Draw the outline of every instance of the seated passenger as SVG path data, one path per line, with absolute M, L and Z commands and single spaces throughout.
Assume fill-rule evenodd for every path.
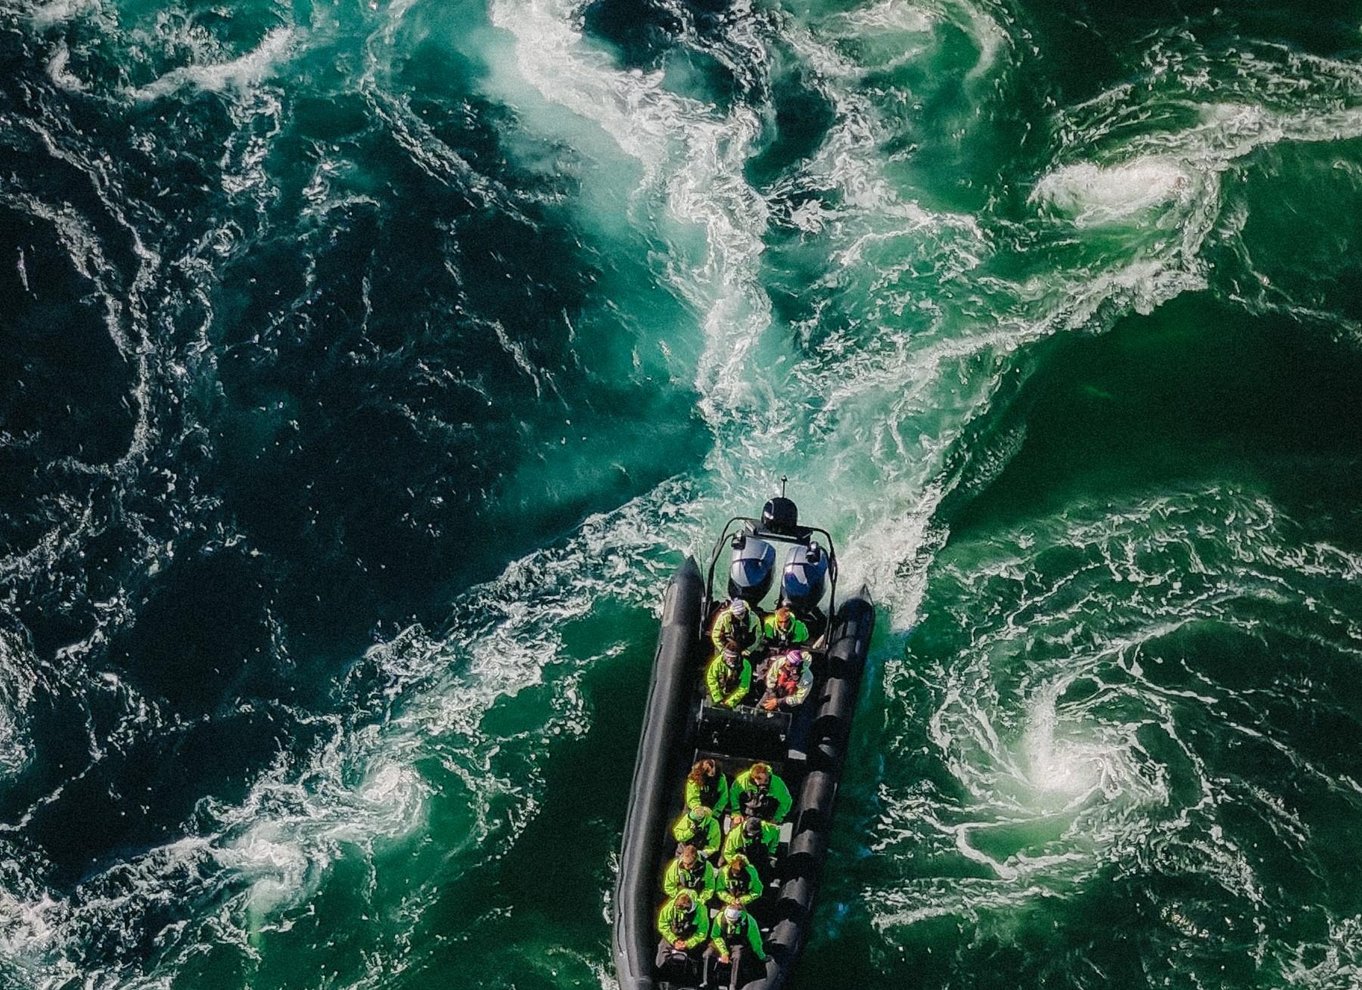
M 751 659 L 763 646 L 764 641 L 761 620 L 744 599 L 735 597 L 716 619 L 711 632 L 711 638 L 717 653 L 722 653 L 726 648 L 734 647 L 746 658 Z
M 775 653 L 783 653 L 808 641 L 809 632 L 806 624 L 795 616 L 791 608 L 786 604 L 781 604 L 774 613 L 766 618 L 763 625 L 765 647 Z
M 717 706 L 734 708 L 743 702 L 751 687 L 752 675 L 751 663 L 735 649 L 727 648 L 710 662 L 705 675 L 710 702 Z
M 673 826 L 673 837 L 681 844 L 695 844 L 699 855 L 708 859 L 719 850 L 721 832 L 719 822 L 709 807 L 702 806 L 688 810 Z
M 775 612 L 763 621 L 763 645 L 766 652 L 764 658 L 754 666 L 754 677 L 759 681 L 764 681 L 770 668 L 777 658 L 807 642 L 809 638 L 809 632 L 806 624 L 797 618 L 788 604 L 782 603 Z
M 764 962 L 767 958 L 760 932 L 756 922 L 741 905 L 727 905 L 714 920 L 711 930 L 711 941 L 704 954 L 704 974 L 702 986 L 711 986 L 719 965 L 730 965 L 729 990 L 735 990 L 741 984 L 740 973 L 744 968 L 750 971 L 755 968 L 750 960 Z
M 762 875 L 770 875 L 770 869 L 779 844 L 780 830 L 778 826 L 754 817 L 743 820 L 729 831 L 723 845 L 723 859 L 727 861 L 741 855 Z
M 701 806 L 722 809 L 728 802 L 728 782 L 715 759 L 703 759 L 696 762 L 688 775 L 685 787 L 685 801 L 687 809 Z
M 682 891 L 662 906 L 656 926 L 661 937 L 655 962 L 658 968 L 671 963 L 687 964 L 690 960 L 692 952 L 707 940 L 711 930 L 708 910 L 687 891 Z
M 767 711 L 774 711 L 778 708 L 794 709 L 807 698 L 813 684 L 812 662 L 806 650 L 793 649 L 772 659 L 765 675 L 766 690 L 758 704 Z
M 717 882 L 717 872 L 709 861 L 701 858 L 695 845 L 688 842 L 682 846 L 680 854 L 670 863 L 664 873 L 663 888 L 668 897 L 674 897 L 684 890 L 688 890 L 701 905 L 707 905 L 715 893 Z
M 734 854 L 716 873 L 716 884 L 714 891 L 723 904 L 737 904 L 745 907 L 760 896 L 764 889 L 763 883 L 755 867 L 741 854 Z
M 780 777 L 774 774 L 768 764 L 759 761 L 735 778 L 729 790 L 729 804 L 731 809 L 747 818 L 754 817 L 776 823 L 783 821 L 794 803 L 787 787 Z

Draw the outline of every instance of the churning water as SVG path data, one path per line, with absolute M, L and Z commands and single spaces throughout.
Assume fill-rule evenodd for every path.
M 7 988 L 609 988 L 609 901 L 662 587 L 683 552 L 700 552 L 728 514 L 755 511 L 785 473 L 804 516 L 836 534 L 845 587 L 868 581 L 882 612 L 804 987 L 1355 987 L 1362 984 L 1362 262 L 1362 4 L 981 0 L 338 0 L 0 2 L 0 984 Z

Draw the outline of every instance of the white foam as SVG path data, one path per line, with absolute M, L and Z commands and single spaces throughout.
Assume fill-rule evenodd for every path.
M 775 393 L 762 381 L 772 356 L 762 353 L 762 338 L 771 321 L 770 305 L 758 277 L 767 207 L 746 181 L 743 169 L 761 123 L 754 110 L 738 105 L 725 115 L 705 103 L 667 91 L 662 72 L 627 71 L 614 66 L 609 56 L 586 41 L 580 31 L 576 4 L 545 0 L 500 0 L 492 5 L 492 23 L 514 34 L 516 67 L 541 99 L 597 126 L 641 168 L 641 182 L 630 197 L 640 213 L 659 198 L 665 209 L 663 230 L 679 248 L 696 229 L 704 234 L 704 245 L 694 257 L 681 252 L 667 273 L 681 296 L 698 312 L 705 345 L 696 369 L 696 386 L 701 394 L 701 410 L 717 432 L 730 428 L 736 418 L 748 428 L 742 435 L 756 452 L 762 441 L 750 432 L 763 426 L 750 415 Z M 735 459 L 723 458 L 711 465 L 720 473 L 732 471 Z M 749 37 L 745 43 L 759 56 L 759 42 Z
M 516 113 L 585 142 L 590 129 L 638 166 L 630 219 L 668 237 L 670 276 L 703 325 L 704 349 L 696 375 L 712 430 L 742 435 L 741 456 L 715 455 L 700 489 L 672 481 L 615 512 L 590 518 L 564 548 L 534 553 L 455 603 L 450 631 L 437 637 L 414 629 L 367 657 L 391 678 L 382 703 L 335 722 L 330 740 L 302 767 L 283 765 L 260 781 L 240 807 L 207 809 L 216 831 L 201 841 L 173 844 L 137 862 L 135 897 L 169 897 L 177 867 L 207 860 L 249 891 L 222 912 L 249 929 L 278 922 L 323 884 L 337 858 L 407 841 L 426 827 L 431 785 L 414 769 L 431 756 L 467 786 L 474 823 L 465 835 L 446 837 L 453 855 L 500 855 L 539 809 L 543 783 L 538 751 L 515 763 L 508 752 L 552 735 L 581 733 L 589 717 L 576 684 L 589 658 L 567 655 L 556 630 L 603 599 L 652 604 L 679 547 L 698 547 L 735 504 L 770 493 L 762 472 L 784 457 L 806 469 L 819 488 L 796 493 L 806 517 L 857 534 L 842 550 L 845 590 L 868 579 L 902 632 L 920 607 L 930 557 L 945 536 L 931 522 L 952 481 L 946 465 L 971 419 L 987 407 L 1010 355 L 1028 343 L 1097 318 L 1105 307 L 1145 309 L 1203 282 L 1194 259 L 1216 198 L 1215 166 L 1195 166 L 1181 153 L 1141 152 L 1126 166 L 1067 165 L 1040 180 L 1037 199 L 1092 226 L 1189 217 L 1190 236 L 1165 254 L 1125 256 L 1103 270 L 1048 272 L 1034 284 L 1007 285 L 998 321 L 980 320 L 945 299 L 917 299 L 894 284 L 926 266 L 958 288 L 985 264 L 993 248 L 975 217 L 929 210 L 882 170 L 881 148 L 893 129 L 859 87 L 865 71 L 811 32 L 797 38 L 835 107 L 836 123 L 803 175 L 809 187 L 838 194 L 796 208 L 795 222 L 806 234 L 824 237 L 832 261 L 826 286 L 867 285 L 869 300 L 846 333 L 810 355 L 794 354 L 770 333 L 771 312 L 759 280 L 767 207 L 742 173 L 759 131 L 760 115 L 744 107 L 728 113 L 667 91 L 662 74 L 625 72 L 582 36 L 577 5 L 498 0 L 491 16 L 514 40 L 514 61 L 523 76 Z M 1017 882 L 1005 898 L 1032 896 L 1056 875 L 1081 875 L 1142 821 L 1140 806 L 1161 800 L 1157 775 L 1137 767 L 1128 725 L 1106 730 L 1091 712 L 1063 702 L 1060 680 L 1032 684 L 1021 727 L 1010 724 L 985 661 L 952 687 L 932 724 L 932 738 L 975 802 L 971 821 L 939 824 L 956 848 Z M 289 50 L 288 34 L 230 63 L 177 69 L 138 94 L 257 85 Z M 988 829 L 1020 823 L 1050 825 L 1058 812 L 1094 825 L 1092 846 L 1037 843 L 1000 859 L 977 848 Z M 464 177 L 467 165 L 414 125 L 398 134 L 437 175 Z M 510 738 L 492 738 L 482 724 L 491 712 L 521 696 L 540 721 Z M 1253 115 L 1227 116 L 1224 147 L 1267 138 L 1273 128 Z M 877 16 L 925 32 L 933 17 L 904 3 L 874 6 L 866 31 Z M 1160 577 L 1114 549 L 1102 563 L 1142 588 Z M 1345 572 L 1356 563 L 1321 548 L 1309 563 Z M 981 653 L 1006 650 L 1006 636 L 977 644 Z M 928 908 L 899 903 L 899 918 L 921 917 Z M 862 505 L 846 509 L 846 492 L 870 493 Z M 777 375 L 773 358 L 789 359 L 789 379 Z M 1345 114 L 1313 132 L 1351 125 Z M 917 323 L 915 305 L 938 307 Z M 981 67 L 997 56 L 981 42 Z M 552 701 L 532 700 L 548 685 Z
M 60 925 L 67 910 L 45 891 L 28 899 L 15 895 L 0 885 L 0 953 L 8 960 L 39 960 L 57 945 Z
M 258 85 L 276 72 L 293 47 L 294 33 L 293 29 L 281 27 L 268 31 L 257 48 L 237 58 L 225 62 L 184 66 L 174 69 L 147 85 L 139 88 L 131 94 L 140 101 L 152 101 L 189 89 L 211 92 L 221 92 L 229 89 L 246 90 Z
M 76 270 L 93 284 L 103 309 L 105 329 L 123 357 L 136 372 L 132 390 L 135 418 L 129 447 L 113 466 L 114 471 L 125 471 L 144 456 L 153 435 L 150 413 L 150 348 L 145 302 L 159 273 L 160 256 L 147 246 L 138 227 L 129 221 L 117 199 L 106 192 L 118 185 L 109 172 L 111 165 L 106 157 L 87 157 L 66 149 L 64 143 L 37 122 L 26 119 L 20 122 L 34 134 L 48 154 L 89 177 L 110 217 L 128 235 L 138 266 L 129 288 L 106 255 L 92 222 L 67 204 L 53 205 L 23 192 L 14 196 L 26 212 L 50 222 Z M 12 560 L 16 567 L 61 545 L 70 535 L 53 532 L 28 553 Z M 11 561 L 4 561 L 0 567 L 11 567 Z M 78 526 L 89 520 L 79 519 Z
M 928 737 L 967 797 L 957 811 L 915 801 L 911 784 L 893 784 L 884 799 L 890 810 L 875 848 L 888 856 L 899 843 L 922 844 L 922 819 L 951 841 L 951 848 L 1014 885 L 1053 891 L 1081 881 L 1125 848 L 1147 844 L 1150 831 L 1180 848 L 1231 895 L 1261 904 L 1264 894 L 1252 861 L 1219 824 L 1213 810 L 1220 804 L 1249 802 L 1287 846 L 1304 847 L 1310 839 L 1308 823 L 1274 792 L 1239 781 L 1228 787 L 1204 761 L 1183 728 L 1187 712 L 1227 712 L 1224 689 L 1177 687 L 1147 673 L 1140 652 L 1145 641 L 1164 639 L 1188 623 L 1212 622 L 1256 635 L 1259 621 L 1242 604 L 1260 595 L 1278 606 L 1322 612 L 1338 631 L 1327 648 L 1355 653 L 1356 621 L 1319 589 L 1351 572 L 1356 562 L 1325 547 L 1300 547 L 1280 513 L 1259 495 L 1221 485 L 1182 492 L 1164 492 L 1120 506 L 1109 502 L 1073 509 L 1037 530 L 1033 519 L 1015 533 L 991 533 L 987 548 L 959 547 L 969 569 L 948 569 L 941 579 L 958 587 L 943 599 L 970 646 L 959 660 L 920 674 L 888 666 L 891 719 L 900 693 L 894 682 L 922 676 L 938 699 L 928 721 Z M 1298 771 L 1325 786 L 1337 786 L 1334 777 L 1253 724 L 1242 724 L 1223 714 L 1225 729 L 1257 745 L 1272 746 Z M 911 898 L 882 913 L 882 924 L 909 923 L 924 916 Z M 1036 559 L 1058 545 L 1070 548 L 1070 572 L 1054 573 L 1052 561 L 1039 571 Z M 1150 729 L 1165 741 L 1157 758 L 1140 739 Z M 1201 575 L 1196 590 L 1181 587 L 1178 577 Z M 972 897 L 951 899 L 957 911 L 975 903 Z M 1077 650 L 1069 656 L 1051 647 L 1059 642 Z M 1036 656 L 1029 647 L 1036 642 L 1051 644 Z
M 1062 811 L 1077 811 L 1094 799 L 1101 801 L 1131 799 L 1144 806 L 1162 806 L 1168 795 L 1162 779 L 1156 774 L 1151 776 L 1140 768 L 1134 758 L 1141 750 L 1133 732 L 1140 723 L 1112 723 L 1086 717 L 1091 704 L 1065 705 L 1061 712 L 1059 699 L 1077 679 L 1078 674 L 1066 673 L 1041 686 L 1028 703 L 1027 724 L 1022 737 L 1022 773 L 1044 805 L 1058 800 Z
M 1348 915 L 1340 917 L 1324 917 L 1327 928 L 1323 938 L 1283 946 L 1280 952 L 1282 972 L 1289 986 L 1311 990 L 1337 990 L 1362 986 L 1362 915 Z
M 20 637 L 12 633 L 0 630 L 0 780 L 17 775 L 27 766 L 32 756 L 31 742 L 27 730 L 28 709 L 37 683 L 37 676 L 32 666 L 30 650 Z
M 85 88 L 84 83 L 69 70 L 70 51 L 65 41 L 59 41 L 47 66 L 48 75 L 56 85 L 69 92 L 82 92 Z
M 215 832 L 157 848 L 126 865 L 128 897 L 151 901 L 182 884 L 185 875 L 228 890 L 245 881 L 245 893 L 234 897 L 224 919 L 234 919 L 243 936 L 282 924 L 325 883 L 335 862 L 355 851 L 371 861 L 389 848 L 399 848 L 425 827 L 432 786 L 415 768 L 430 757 L 465 782 L 473 824 L 465 833 L 440 837 L 450 854 L 493 858 L 510 846 L 538 810 L 544 737 L 584 733 L 589 717 L 576 682 L 592 659 L 562 656 L 557 632 L 566 620 L 587 613 L 605 596 L 652 604 L 673 560 L 663 549 L 701 539 L 708 528 L 675 507 L 690 502 L 672 483 L 610 514 L 590 518 L 567 547 L 537 552 L 509 566 L 499 579 L 471 591 L 458 602 L 449 633 L 436 639 L 414 628 L 371 650 L 366 661 L 380 670 L 390 686 L 376 702 L 387 711 L 349 711 L 301 768 L 282 763 L 258 781 L 240 806 L 206 802 L 200 814 L 216 824 Z M 516 737 L 487 735 L 481 721 L 495 706 L 549 680 L 554 686 L 537 723 Z M 84 909 L 86 923 L 112 904 Z
M 30 15 L 33 24 L 41 30 L 71 21 L 86 11 L 98 8 L 101 0 L 50 0 L 50 2 L 37 6 Z
M 1149 222 L 1149 213 L 1171 207 L 1187 207 L 1199 184 L 1185 166 L 1173 159 L 1160 157 L 1147 157 L 1124 163 L 1104 167 L 1089 163 L 1080 163 L 1063 167 L 1043 177 L 1032 192 L 1031 200 L 1047 203 L 1070 217 L 1076 226 L 1087 227 Z

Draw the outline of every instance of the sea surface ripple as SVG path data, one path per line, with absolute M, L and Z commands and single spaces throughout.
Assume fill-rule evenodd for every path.
M 1339 988 L 1362 986 L 1362 427 L 1362 4 L 1349 0 L 1231 5 L 1189 0 L 1093 5 L 1075 0 L 346 0 L 0 1 L 0 986 L 17 990 L 612 987 L 608 911 L 661 590 L 683 553 L 704 554 L 724 518 L 756 509 L 779 483 L 839 542 L 843 589 L 867 582 L 881 611 L 828 873 L 797 986 Z

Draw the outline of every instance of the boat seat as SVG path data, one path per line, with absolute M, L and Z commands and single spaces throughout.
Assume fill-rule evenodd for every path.
M 773 762 L 783 760 L 787 752 L 786 743 L 790 726 L 790 715 L 784 712 L 770 712 L 747 706 L 730 709 L 712 705 L 707 698 L 701 703 L 696 741 L 698 749 L 722 753 L 728 757 Z

